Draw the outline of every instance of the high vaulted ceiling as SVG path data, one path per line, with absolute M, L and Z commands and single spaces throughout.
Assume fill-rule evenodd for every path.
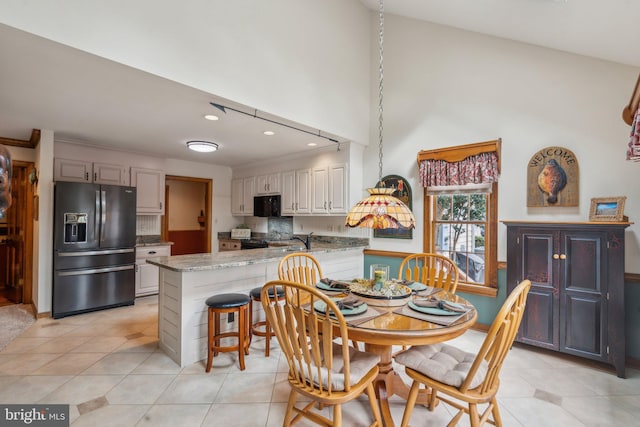
M 136 141 L 134 151 L 165 157 L 233 166 L 310 149 L 306 145 L 312 141 L 320 146 L 335 145 L 332 141 L 231 111 L 213 126 L 201 117 L 216 110 L 204 111 L 202 107 L 213 101 L 314 133 L 324 135 L 340 141 L 344 139 L 245 107 L 215 96 L 0 24 L 0 123 L 0 137 L 28 140 L 33 127 L 55 130 L 57 139 L 98 144 L 112 148 L 132 150 L 131 141 Z M 640 0 L 385 0 L 385 13 L 408 17 L 640 67 Z M 222 147 L 217 153 L 204 156 L 184 149 L 187 139 L 213 139 Z M 380 0 L 358 0 L 374 11 L 378 10 Z M 269 137 L 262 135 L 263 130 L 274 130 L 276 135 Z

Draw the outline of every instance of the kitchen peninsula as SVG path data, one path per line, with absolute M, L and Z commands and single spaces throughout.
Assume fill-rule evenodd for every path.
M 277 269 L 280 259 L 289 253 L 301 249 L 299 245 L 281 247 L 163 257 L 148 259 L 147 262 L 160 268 L 160 285 L 158 301 L 159 345 L 179 366 L 183 367 L 207 358 L 207 315 L 205 300 L 212 295 L 233 292 L 248 293 L 252 288 L 263 285 L 267 282 L 278 278 Z M 319 261 L 325 277 L 341 278 L 354 277 L 363 277 L 364 250 L 368 245 L 368 239 L 348 238 L 341 238 L 314 236 L 309 252 Z M 254 305 L 253 320 L 264 319 L 264 314 L 260 305 Z M 223 330 L 237 328 L 237 319 L 223 325 Z

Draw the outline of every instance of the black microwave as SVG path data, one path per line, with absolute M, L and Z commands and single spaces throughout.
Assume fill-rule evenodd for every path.
M 254 210 L 253 215 L 257 217 L 277 217 L 281 216 L 281 195 L 270 195 L 268 196 L 258 196 L 254 197 Z

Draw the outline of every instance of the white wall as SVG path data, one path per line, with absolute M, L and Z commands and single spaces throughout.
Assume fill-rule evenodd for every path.
M 502 138 L 502 173 L 499 184 L 499 220 L 564 221 L 588 221 L 591 197 L 627 195 L 626 214 L 636 223 L 640 218 L 640 188 L 636 184 L 640 171 L 640 164 L 624 161 L 630 128 L 621 119 L 622 108 L 627 104 L 639 72 L 637 68 L 533 46 L 391 15 L 387 15 L 385 22 L 384 142 L 383 175 L 398 174 L 409 180 L 413 191 L 413 206 L 418 224 L 413 240 L 373 239 L 372 248 L 412 252 L 422 250 L 423 190 L 418 184 L 417 154 L 419 150 L 459 145 Z M 561 146 L 572 150 L 578 158 L 580 169 L 580 207 L 526 208 L 526 165 L 533 154 L 546 146 Z M 640 225 L 632 225 L 627 232 L 626 271 L 640 273 L 638 233 Z M 364 185 L 373 185 L 377 179 L 378 151 L 375 143 L 365 149 Z M 498 260 L 505 260 L 506 227 L 499 225 Z M 371 141 L 377 140 L 377 107 L 371 103 Z M 371 84 L 372 98 L 377 95 L 377 85 Z M 371 74 L 375 75 L 378 65 L 372 60 Z M 378 48 L 372 43 L 372 54 Z
M 206 188 L 205 184 L 200 182 L 193 182 L 176 180 L 166 181 L 169 188 L 169 200 L 167 208 L 169 209 L 169 231 L 184 230 L 200 230 L 201 228 L 198 219 L 200 212 L 205 210 L 205 205 L 204 200 Z
M 53 2 L 27 2 L 20 0 L 6 0 L 0 3 L 0 22 L 109 59 L 218 95 L 294 121 L 357 141 L 367 142 L 369 68 L 369 12 L 358 0 L 277 0 L 263 1 L 247 0 L 169 1 L 145 0 L 131 1 L 61 0 Z

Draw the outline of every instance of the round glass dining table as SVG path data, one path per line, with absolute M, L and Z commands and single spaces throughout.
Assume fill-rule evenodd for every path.
M 376 390 L 378 394 L 381 411 L 385 426 L 394 426 L 389 407 L 388 398 L 394 394 L 406 399 L 409 391 L 409 387 L 394 369 L 392 364 L 393 346 L 407 346 L 432 344 L 447 341 L 460 336 L 477 321 L 477 311 L 472 308 L 447 326 L 397 313 L 399 307 L 384 307 L 376 306 L 372 308 L 385 313 L 357 325 L 350 324 L 347 318 L 348 333 L 350 340 L 364 343 L 366 351 L 380 355 L 379 373 L 376 383 Z M 437 293 L 438 299 L 459 303 L 469 307 L 473 307 L 468 301 L 456 295 L 441 291 Z M 427 391 L 422 391 L 417 403 L 428 405 L 428 395 Z

